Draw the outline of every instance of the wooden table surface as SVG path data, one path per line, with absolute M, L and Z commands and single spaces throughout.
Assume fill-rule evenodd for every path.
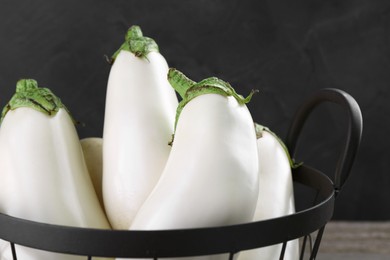
M 357 222 L 331 221 L 326 227 L 317 259 L 324 260 L 337 260 L 341 259 L 345 260 L 350 259 L 359 260 L 363 259 L 372 260 L 390 259 L 390 221 L 382 222 Z

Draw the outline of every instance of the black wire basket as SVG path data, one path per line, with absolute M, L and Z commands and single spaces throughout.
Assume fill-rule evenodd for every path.
M 297 111 L 290 126 L 285 142 L 292 156 L 293 156 L 300 133 L 307 118 L 313 109 L 322 103 L 329 102 L 337 104 L 347 111 L 349 123 L 347 136 L 344 148 L 337 165 L 333 180 L 318 170 L 305 164 L 293 170 L 293 182 L 315 191 L 315 201 L 313 205 L 300 210 L 293 214 L 271 219 L 235 225 L 217 227 L 148 231 L 107 230 L 71 227 L 41 223 L 0 214 L 0 238 L 9 242 L 12 250 L 13 259 L 17 259 L 17 251 L 15 245 L 19 245 L 47 251 L 83 256 L 88 259 L 95 257 L 140 258 L 150 258 L 155 259 L 169 257 L 180 257 L 219 254 L 227 254 L 230 260 L 240 251 L 264 247 L 277 244 L 282 244 L 280 256 L 283 260 L 287 244 L 291 240 L 300 239 L 301 243 L 300 259 L 304 258 L 307 251 L 310 259 L 315 259 L 320 246 L 322 235 L 326 225 L 331 219 L 333 214 L 335 199 L 348 177 L 359 146 L 362 132 L 362 117 L 360 109 L 355 99 L 345 92 L 338 89 L 322 89 L 307 99 Z M 301 198 L 295 197 L 296 202 Z

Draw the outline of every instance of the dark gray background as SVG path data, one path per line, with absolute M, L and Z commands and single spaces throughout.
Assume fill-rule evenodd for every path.
M 338 219 L 361 220 L 382 220 L 390 218 L 389 131 L 389 111 L 390 55 L 390 2 L 386 0 L 347 0 L 343 1 L 333 0 L 267 0 L 139 1 L 70 0 L 66 1 L 41 0 L 29 1 L 0 0 L 0 106 L 4 106 L 14 92 L 16 81 L 21 78 L 34 78 L 43 86 L 51 88 L 68 107 L 75 118 L 85 124 L 78 127 L 80 138 L 102 135 L 106 83 L 110 68 L 103 55 L 111 55 L 123 41 L 124 34 L 130 25 L 137 24 L 141 26 L 145 35 L 155 38 L 170 66 L 178 68 L 195 80 L 211 76 L 217 76 L 229 82 L 241 93 L 246 95 L 253 88 L 261 90 L 248 105 L 255 121 L 268 126 L 283 137 L 295 110 L 307 96 L 324 87 L 335 87 L 347 91 L 357 100 L 361 107 L 364 119 L 364 133 L 360 152 L 350 178 L 338 200 L 334 217 Z M 323 105 L 313 115 L 304 131 L 298 157 L 331 175 L 343 139 L 346 126 L 344 112 L 335 106 Z

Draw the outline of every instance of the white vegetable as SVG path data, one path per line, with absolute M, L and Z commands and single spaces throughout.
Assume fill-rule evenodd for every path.
M 151 230 L 217 226 L 241 223 L 252 220 L 258 194 L 258 156 L 256 142 L 256 136 L 251 116 L 245 104 L 250 98 L 245 99 L 235 93 L 230 85 L 216 78 L 210 78 L 196 84 L 174 69 L 170 69 L 169 76 L 172 84 L 183 98 L 178 109 L 178 119 L 171 153 L 163 173 L 157 185 L 139 211 L 135 218 L 131 227 L 132 230 Z M 207 256 L 204 259 L 219 258 L 225 258 L 227 255 Z
M 291 167 L 292 162 L 285 147 L 279 138 L 268 129 L 259 125 L 256 125 L 258 136 L 257 143 L 259 154 L 259 197 L 257 203 L 254 219 L 252 220 L 259 221 L 284 216 L 290 214 L 295 213 L 295 209 Z M 251 260 L 260 259 L 275 260 L 280 259 L 282 244 L 275 245 L 241 252 L 238 257 L 239 260 Z M 297 239 L 287 243 L 287 247 L 284 256 L 285 260 L 299 259 L 299 243 Z
M 0 156 L 1 160 L 0 169 L 0 212 L 17 217 L 45 223 L 69 226 L 109 229 L 109 224 L 99 203 L 85 164 L 78 136 L 71 117 L 66 109 L 57 97 L 52 94 L 50 90 L 38 87 L 35 80 L 20 80 L 17 84 L 17 91 L 3 111 L 0 132 Z M 64 260 L 85 259 L 81 257 L 45 252 L 20 246 L 16 246 L 19 259 L 28 260 L 58 259 Z M 3 259 L 12 259 L 9 248 L 3 255 Z
M 151 39 L 143 36 L 139 27 L 134 26 L 129 29 L 126 41 L 114 56 L 114 62 L 110 72 L 107 89 L 103 137 L 103 196 L 106 211 L 110 222 L 115 229 L 128 229 L 136 213 L 159 179 L 167 160 L 171 148 L 168 144 L 172 137 L 175 116 L 178 103 L 176 95 L 167 80 L 168 66 L 163 56 L 159 53 L 156 43 Z
M 94 188 L 99 200 L 101 206 L 104 207 L 103 201 L 102 188 L 102 146 L 103 140 L 99 137 L 88 137 L 80 140 L 81 145 L 83 152 L 87 168 L 91 178 Z
M 10 255 L 10 253 L 8 253 L 10 249 L 10 245 L 7 241 L 3 240 L 0 240 L 0 259 L 2 260 L 6 260 L 10 259 L 5 257 L 6 254 Z

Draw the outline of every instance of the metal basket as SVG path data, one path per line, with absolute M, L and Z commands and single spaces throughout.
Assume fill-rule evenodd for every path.
M 41 223 L 0 214 L 0 238 L 10 242 L 14 259 L 17 259 L 16 244 L 47 251 L 85 256 L 85 258 L 101 257 L 154 258 L 196 256 L 227 253 L 230 260 L 240 251 L 264 247 L 276 244 L 283 244 L 279 259 L 283 259 L 287 243 L 292 239 L 302 238 L 300 259 L 304 259 L 304 254 L 309 251 L 309 259 L 315 259 L 320 245 L 322 235 L 327 222 L 332 218 L 336 196 L 341 189 L 348 176 L 360 143 L 362 131 L 362 118 L 360 109 L 356 101 L 346 92 L 336 89 L 322 89 L 306 100 L 296 113 L 290 126 L 286 140 L 286 144 L 293 156 L 299 135 L 304 124 L 311 111 L 323 102 L 331 102 L 339 105 L 348 112 L 349 127 L 345 145 L 336 168 L 333 181 L 328 176 L 309 166 L 303 165 L 293 171 L 293 181 L 315 191 L 315 201 L 313 205 L 305 208 L 293 214 L 271 219 L 235 225 L 216 227 L 169 230 L 143 231 L 107 230 L 71 227 Z M 312 244 L 308 242 L 314 236 Z M 299 202 L 299 196 L 294 199 Z

